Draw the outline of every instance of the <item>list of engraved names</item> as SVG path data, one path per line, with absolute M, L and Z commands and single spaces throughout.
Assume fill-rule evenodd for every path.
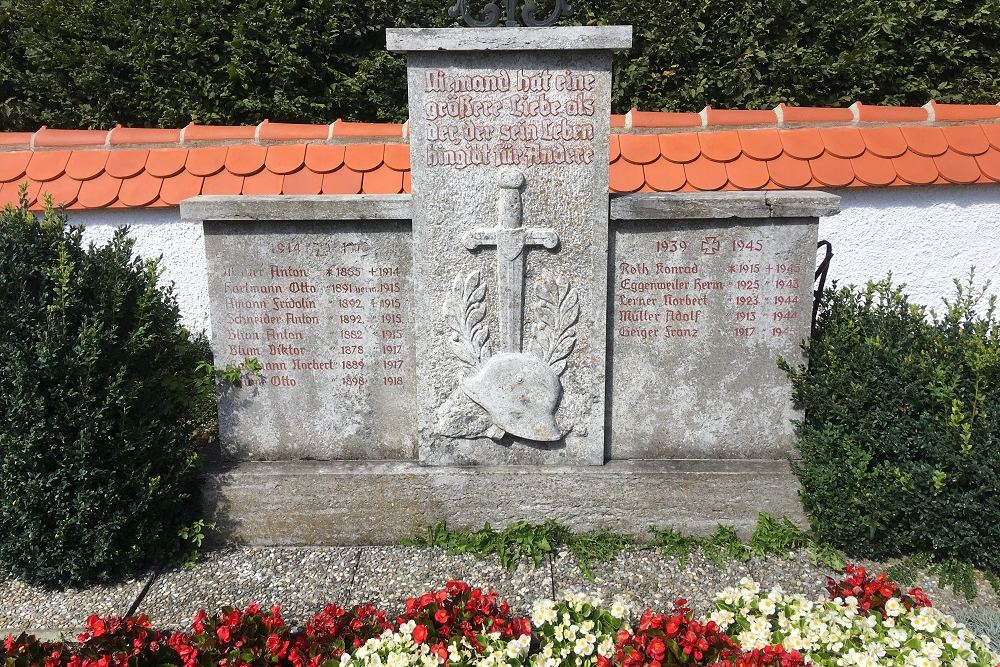
M 374 419 L 382 404 L 407 404 L 413 381 L 413 342 L 409 332 L 412 294 L 408 232 L 364 231 L 355 223 L 286 223 L 286 227 L 247 233 L 250 227 L 267 223 L 214 223 L 206 237 L 212 286 L 213 344 L 218 365 L 235 364 L 255 358 L 263 368 L 259 376 L 245 375 L 244 387 L 231 398 L 239 403 L 239 419 L 232 421 L 234 441 L 259 437 L 248 426 L 259 421 L 281 419 L 291 411 L 308 411 L 304 428 L 333 443 L 350 441 L 350 434 Z M 401 226 L 394 223 L 378 223 L 383 227 Z M 230 233 L 218 233 L 224 224 Z

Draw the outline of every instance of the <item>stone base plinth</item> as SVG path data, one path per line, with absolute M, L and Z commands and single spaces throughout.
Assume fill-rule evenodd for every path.
M 520 519 L 538 523 L 551 518 L 579 530 L 603 527 L 640 536 L 651 526 L 675 528 L 687 533 L 711 533 L 719 523 L 734 525 L 743 537 L 751 533 L 759 512 L 788 517 L 799 526 L 808 526 L 797 495 L 799 486 L 786 461 L 752 460 L 688 460 L 680 461 L 620 461 L 597 467 L 579 466 L 429 467 L 407 462 L 254 462 L 208 473 L 204 487 L 205 510 L 210 520 L 218 523 L 223 541 L 254 545 L 373 545 L 397 543 L 400 538 L 423 534 L 426 527 L 445 519 L 450 528 L 476 530 L 488 522 L 498 528 Z

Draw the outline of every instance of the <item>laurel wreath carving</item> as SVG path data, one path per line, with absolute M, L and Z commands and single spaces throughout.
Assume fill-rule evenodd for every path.
M 542 280 L 535 308 L 536 320 L 534 331 L 533 351 L 559 375 L 563 374 L 567 365 L 567 359 L 575 347 L 577 341 L 576 328 L 580 314 L 579 298 L 576 291 L 566 279 L 548 276 Z
M 486 311 L 485 299 L 487 288 L 479 270 L 470 273 L 464 278 L 460 275 L 456 276 L 451 291 L 446 299 L 444 306 L 446 320 L 451 331 L 451 341 L 453 350 L 458 358 L 466 365 L 477 366 L 489 359 L 491 355 L 488 345 L 490 333 L 488 325 L 485 321 Z

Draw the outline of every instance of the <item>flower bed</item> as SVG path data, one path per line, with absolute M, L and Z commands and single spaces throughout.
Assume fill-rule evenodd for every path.
M 242 610 L 227 606 L 214 615 L 199 611 L 188 633 L 155 630 L 145 616 L 122 618 L 92 616 L 75 644 L 42 642 L 29 635 L 6 638 L 0 651 L 3 667 L 114 667 L 274 665 L 300 667 L 665 667 L 680 665 L 731 667 L 859 666 L 896 665 L 908 667 L 1000 667 L 1000 656 L 990 650 L 989 638 L 976 636 L 934 607 L 919 588 L 906 592 L 884 575 L 872 577 L 861 567 L 848 566 L 845 579 L 828 581 L 829 599 L 812 600 L 775 589 L 765 593 L 749 578 L 717 594 L 712 614 L 697 618 L 681 599 L 665 614 L 647 610 L 633 621 L 623 604 L 606 607 L 586 596 L 572 595 L 561 601 L 541 600 L 534 604 L 530 618 L 517 618 L 496 594 L 453 581 L 440 590 L 407 600 L 404 612 L 394 620 L 369 604 L 346 609 L 330 604 L 298 630 L 291 630 L 277 606 L 265 611 L 254 603 Z

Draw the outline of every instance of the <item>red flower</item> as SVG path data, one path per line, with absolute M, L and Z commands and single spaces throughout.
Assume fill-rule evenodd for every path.
M 414 627 L 412 635 L 414 641 L 418 643 L 422 643 L 426 641 L 428 636 L 428 630 L 426 626 L 422 625 L 418 625 Z
M 220 641 L 226 643 L 230 642 L 231 638 L 231 631 L 228 625 L 220 625 L 216 630 L 216 634 Z

